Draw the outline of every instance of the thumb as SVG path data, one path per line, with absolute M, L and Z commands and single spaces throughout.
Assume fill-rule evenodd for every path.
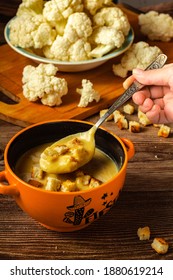
M 134 76 L 136 80 L 145 85 L 153 85 L 164 86 L 168 85 L 169 78 L 170 74 L 169 68 L 160 68 L 162 69 L 145 70 L 147 71 L 140 69 L 133 69 L 133 76 Z

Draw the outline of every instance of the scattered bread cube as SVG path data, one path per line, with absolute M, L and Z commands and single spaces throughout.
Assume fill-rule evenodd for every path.
M 162 238 L 154 238 L 153 243 L 152 241 L 151 247 L 159 254 L 163 254 L 167 253 L 169 246 L 168 242 L 164 241 L 166 240 Z
M 170 127 L 165 125 L 161 125 L 159 131 L 158 130 L 158 135 L 159 137 L 163 137 L 167 138 L 169 136 L 171 129 Z
M 146 227 L 138 228 L 137 233 L 138 236 L 140 240 L 149 240 L 150 238 L 150 228 L 148 226 L 144 226 Z
M 118 124 L 116 125 L 121 129 L 128 129 L 128 122 L 124 115 L 118 110 L 115 110 L 113 114 L 114 118 L 114 122 Z
M 121 118 L 123 116 L 121 112 L 119 110 L 115 110 L 113 113 L 114 122 L 117 123 L 120 117 Z
M 145 113 L 144 113 L 138 109 L 138 118 L 140 123 L 144 126 L 151 125 L 152 123 L 148 118 Z
M 126 118 L 124 117 L 126 116 L 123 116 L 118 120 L 117 125 L 120 129 L 128 129 L 128 122 Z
M 125 104 L 127 105 L 124 105 L 123 109 L 124 113 L 131 115 L 133 114 L 135 110 L 134 106 L 130 104 Z
M 104 109 L 100 111 L 100 119 L 108 110 L 108 109 Z M 112 113 L 106 120 L 107 121 L 113 120 L 114 117 Z
M 139 133 L 141 130 L 141 126 L 139 122 L 135 121 L 129 121 L 129 131 L 135 133 Z

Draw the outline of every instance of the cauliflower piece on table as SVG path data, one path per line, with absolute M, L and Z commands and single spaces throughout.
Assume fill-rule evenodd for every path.
M 159 47 L 155 46 L 151 46 L 147 43 L 142 41 L 137 42 L 139 43 L 134 43 L 127 51 L 123 56 L 121 60 L 120 64 L 113 64 L 113 72 L 114 74 L 123 78 L 127 77 L 128 72 L 133 70 L 135 68 L 145 69 L 158 55 L 162 53 L 161 49 Z
M 155 11 L 149 11 L 148 13 L 144 14 L 140 14 L 138 17 L 140 27 L 141 31 L 144 35 L 147 35 L 150 40 L 158 40 L 167 42 L 170 41 L 173 36 L 173 19 L 169 14 L 159 13 Z
M 16 17 L 11 21 L 9 26 L 10 28 L 10 39 L 11 43 L 15 46 L 18 46 L 24 48 L 33 48 L 35 49 L 42 48 L 46 45 L 51 45 L 54 40 L 56 35 L 56 31 L 52 29 L 50 25 L 46 22 L 41 14 L 32 15 L 30 14 L 25 13 L 20 16 Z
M 16 13 L 17 16 L 19 16 L 25 13 L 29 13 L 34 15 L 35 14 L 41 14 L 42 12 L 44 3 L 43 0 L 22 0 L 22 3 L 20 4 Z
M 55 77 L 56 73 L 58 70 L 58 68 L 51 64 L 40 64 L 36 67 L 29 65 L 24 68 L 23 72 L 23 76 L 22 80 L 23 84 L 23 94 L 29 101 L 33 101 L 41 100 L 41 102 L 45 105 L 52 106 L 56 106 L 61 104 L 62 102 L 61 98 L 62 96 L 67 94 L 68 92 L 68 88 L 66 80 L 62 78 Z
M 96 91 L 94 90 L 93 85 L 94 84 L 90 83 L 92 82 L 86 79 L 83 79 L 82 82 L 82 87 L 81 89 L 77 88 L 76 91 L 78 93 L 81 95 L 80 101 L 78 105 L 78 107 L 87 107 L 89 103 L 95 100 L 97 103 L 100 99 L 100 94 Z
M 112 4 L 112 0 L 85 0 L 83 1 L 84 3 L 84 7 L 87 11 L 88 10 L 91 15 L 95 15 L 95 14 L 97 11 L 98 10 L 103 7 L 106 6 L 108 6 Z

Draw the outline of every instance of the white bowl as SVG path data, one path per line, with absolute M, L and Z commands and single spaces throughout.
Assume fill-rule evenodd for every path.
M 100 58 L 95 58 L 88 60 L 76 62 L 73 62 L 54 60 L 39 56 L 24 49 L 20 47 L 16 47 L 12 45 L 9 38 L 10 32 L 10 23 L 12 19 L 5 26 L 4 34 L 6 41 L 11 48 L 18 53 L 28 58 L 29 58 L 37 63 L 51 63 L 57 66 L 59 70 L 59 71 L 66 72 L 78 72 L 92 69 L 97 67 L 101 65 L 109 60 L 118 56 L 125 52 L 131 45 L 134 39 L 134 33 L 132 27 L 130 30 L 128 35 L 125 40 L 125 41 L 121 47 L 107 54 Z

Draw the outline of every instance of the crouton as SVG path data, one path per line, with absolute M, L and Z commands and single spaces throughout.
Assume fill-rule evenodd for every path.
M 123 116 L 121 112 L 119 110 L 115 110 L 113 113 L 114 122 L 117 123 L 119 119 Z
M 120 129 L 127 129 L 128 127 L 128 122 L 124 115 L 118 110 L 115 110 L 113 114 L 114 118 L 114 121 Z
M 145 113 L 144 113 L 138 109 L 138 117 L 139 121 L 143 126 L 147 126 L 152 124 L 152 123 L 148 118 Z
M 138 228 L 137 233 L 138 236 L 140 240 L 149 240 L 150 238 L 150 228 L 148 226 L 144 226 L 146 227 Z
M 163 254 L 167 253 L 169 246 L 168 242 L 164 241 L 166 240 L 162 238 L 154 238 L 153 243 L 152 241 L 151 247 L 159 254 Z
M 41 179 L 43 179 L 44 173 L 43 171 L 39 166 L 33 165 L 31 175 L 32 178 Z
M 44 185 L 40 182 L 36 180 L 32 179 L 31 178 L 28 182 L 29 184 L 33 186 L 38 188 L 42 188 L 43 186 Z
M 105 110 L 101 110 L 100 113 L 100 118 L 109 110 L 107 109 L 103 109 Z M 112 113 L 106 120 L 107 121 L 113 120 L 114 116 Z
M 135 133 L 139 133 L 141 130 L 141 124 L 140 126 L 139 122 L 133 121 L 129 121 L 129 131 Z
M 66 181 L 62 182 L 60 190 L 62 191 L 60 192 L 69 192 L 76 191 L 76 186 L 75 182 L 72 181 L 68 179 Z
M 134 106 L 130 104 L 125 104 L 127 105 L 124 105 L 123 109 L 124 113 L 131 115 L 133 114 L 135 110 Z
M 126 118 L 125 117 L 124 115 L 123 117 L 122 117 L 118 120 L 117 125 L 120 129 L 128 129 L 128 122 Z
M 57 178 L 56 179 L 56 175 L 54 176 L 48 176 L 46 182 L 45 186 L 45 190 L 54 191 L 58 191 L 60 189 L 61 185 L 61 181 Z
M 164 137 L 165 138 L 169 137 L 170 131 L 171 131 L 170 127 L 169 127 L 165 125 L 161 125 L 159 130 L 158 133 L 159 138 L 160 137 Z
M 102 182 L 101 181 L 97 179 L 92 177 L 90 181 L 89 187 L 92 188 L 98 187 L 98 186 L 102 184 Z

